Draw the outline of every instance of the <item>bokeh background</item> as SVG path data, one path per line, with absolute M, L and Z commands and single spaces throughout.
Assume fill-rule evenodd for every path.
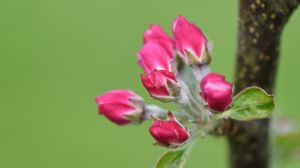
M 143 97 L 149 103 L 158 103 L 149 97 L 146 91 L 142 86 L 139 77 L 142 70 L 136 65 L 136 54 L 141 46 L 142 34 L 150 23 L 160 24 L 169 34 L 172 20 L 180 14 L 199 25 L 214 44 L 212 69 L 223 74 L 232 82 L 235 58 L 237 22 L 237 0 L 228 1 L 196 0 L 25 0 L 0 0 L 0 167 L 7 168 L 123 168 L 150 168 L 166 149 L 152 146 L 153 141 L 148 132 L 150 122 L 146 122 L 139 126 L 118 127 L 97 114 L 97 107 L 94 98 L 108 90 L 119 88 L 130 88 Z M 299 45 L 300 41 L 300 9 L 294 13 L 284 31 L 282 41 L 282 54 L 278 76 L 276 94 L 277 114 L 288 115 L 300 123 L 299 103 L 300 61 Z M 227 151 L 225 138 L 208 138 L 198 141 L 187 163 L 187 168 L 202 167 L 226 168 Z M 284 164 L 284 167 L 297 167 L 298 163 Z M 163 105 L 167 108 L 173 108 L 172 105 Z

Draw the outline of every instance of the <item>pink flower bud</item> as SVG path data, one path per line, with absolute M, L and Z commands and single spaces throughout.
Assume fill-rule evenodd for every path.
M 155 70 L 170 70 L 171 66 L 171 61 L 172 59 L 169 54 L 160 44 L 149 42 L 142 47 L 138 53 L 138 64 L 143 68 L 145 73 L 148 74 Z
M 174 101 L 179 94 L 180 90 L 180 88 L 175 76 L 174 73 L 170 72 L 166 70 L 156 70 L 149 74 L 147 74 L 141 75 L 141 79 L 144 86 L 152 98 L 165 102 Z
M 111 121 L 119 125 L 123 125 L 131 123 L 136 123 L 141 122 L 143 113 L 144 103 L 141 97 L 138 96 L 130 90 L 112 90 L 100 96 L 96 97 L 96 101 L 98 104 L 98 108 L 99 114 L 103 115 Z
M 144 44 L 151 42 L 160 44 L 161 46 L 165 48 L 169 55 L 169 56 L 173 57 L 173 43 L 171 39 L 163 30 L 160 26 L 156 25 L 152 24 L 154 25 L 150 25 L 148 30 L 144 32 L 143 36 L 143 40 Z
M 221 112 L 225 111 L 230 105 L 232 102 L 232 96 L 233 88 L 232 84 L 226 81 L 224 76 L 220 75 L 216 73 L 209 73 L 209 74 L 205 76 L 202 80 L 200 84 L 201 90 L 201 95 L 206 102 L 209 108 L 216 111 Z
M 194 24 L 185 19 L 182 15 L 176 18 L 176 19 L 173 23 L 173 28 L 172 26 L 174 36 L 174 40 L 175 46 L 178 51 L 180 56 L 186 61 L 186 63 L 193 65 L 198 64 L 203 64 L 208 63 L 210 62 L 210 58 L 207 51 L 207 40 L 206 38 L 200 29 Z
M 155 144 L 172 148 L 175 148 L 185 143 L 189 138 L 189 131 L 178 122 L 175 117 L 171 112 L 168 112 L 168 118 L 166 121 L 160 120 L 154 117 L 153 118 L 154 122 L 153 123 L 149 129 L 149 131 L 152 136 L 156 141 Z

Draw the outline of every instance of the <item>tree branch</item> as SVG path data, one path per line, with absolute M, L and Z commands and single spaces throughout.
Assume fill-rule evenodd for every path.
M 282 31 L 290 16 L 297 7 L 300 2 L 300 0 L 240 0 L 239 5 L 239 24 L 237 56 L 235 75 L 235 89 L 236 93 L 249 86 L 256 85 L 262 87 L 269 93 L 273 93 L 275 84 L 275 80 L 278 64 L 280 45 L 280 40 Z M 224 121 L 227 130 L 222 131 L 227 134 L 228 140 L 230 147 L 230 162 L 231 168 L 265 168 L 269 167 L 269 119 L 255 121 L 241 122 L 230 120 Z

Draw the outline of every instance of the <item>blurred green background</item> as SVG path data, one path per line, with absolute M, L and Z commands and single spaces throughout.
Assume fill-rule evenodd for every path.
M 0 0 L 0 142 L 0 167 L 7 168 L 125 168 L 150 168 L 166 149 L 152 146 L 153 141 L 148 132 L 149 121 L 139 126 L 118 127 L 97 114 L 97 106 L 94 100 L 95 96 L 99 95 L 108 90 L 118 88 L 130 88 L 143 97 L 150 103 L 157 103 L 151 100 L 139 79 L 139 74 L 143 71 L 136 65 L 136 54 L 141 46 L 142 33 L 150 23 L 160 24 L 169 34 L 172 20 L 180 14 L 199 25 L 214 44 L 212 69 L 225 75 L 232 81 L 236 41 L 237 21 L 237 0 L 229 1 L 195 0 L 40 0 Z M 299 85 L 300 79 L 299 75 L 300 9 L 294 13 L 283 34 L 282 56 L 280 62 L 280 69 L 278 75 L 276 97 L 277 107 L 276 113 L 288 115 L 300 122 L 300 114 L 298 110 L 300 90 Z M 226 168 L 226 141 L 222 138 L 206 138 L 199 141 L 192 153 L 187 163 L 187 168 L 201 167 Z M 297 167 L 295 163 L 284 167 Z

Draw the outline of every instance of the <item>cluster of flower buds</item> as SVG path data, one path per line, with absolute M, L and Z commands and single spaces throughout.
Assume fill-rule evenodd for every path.
M 143 45 L 137 55 L 137 61 L 144 71 L 141 75 L 141 81 L 151 97 L 163 102 L 174 102 L 175 104 L 186 103 L 181 107 L 189 107 L 189 109 L 181 108 L 182 113 L 188 113 L 188 111 L 193 111 L 193 115 L 189 115 L 191 121 L 197 117 L 202 116 L 201 113 L 206 113 L 223 112 L 232 104 L 233 85 L 226 81 L 224 76 L 214 73 L 208 72 L 199 79 L 194 72 L 194 77 L 198 83 L 197 86 L 202 93 L 196 94 L 191 94 L 192 90 L 185 86 L 190 86 L 188 81 L 184 80 L 181 76 L 177 66 L 179 59 L 192 69 L 197 69 L 198 72 L 205 67 L 207 71 L 211 59 L 208 40 L 199 28 L 195 24 L 190 22 L 181 15 L 173 21 L 172 30 L 174 38 L 169 37 L 167 33 L 158 25 L 150 25 L 149 29 L 143 34 Z M 149 130 L 158 145 L 169 147 L 177 147 L 185 143 L 190 138 L 190 133 L 187 128 L 178 122 L 173 114 L 165 110 L 163 115 L 148 107 L 139 96 L 128 90 L 114 90 L 96 98 L 99 109 L 99 113 L 103 115 L 113 122 L 119 125 L 123 125 L 131 123 L 138 123 L 150 118 L 146 116 L 157 115 L 160 117 L 167 115 L 168 117 L 166 121 L 157 118 L 152 116 L 154 122 Z M 186 101 L 181 101 L 184 97 Z M 192 105 L 189 105 L 190 101 Z

